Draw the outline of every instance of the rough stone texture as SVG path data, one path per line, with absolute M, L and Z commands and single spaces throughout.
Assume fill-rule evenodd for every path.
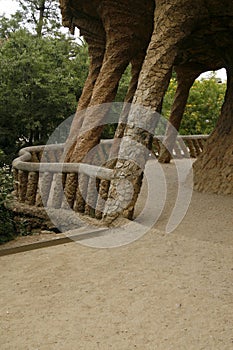
M 61 208 L 63 200 L 63 189 L 65 185 L 66 175 L 67 174 L 55 174 L 53 178 L 54 184 L 55 184 L 53 190 L 51 204 L 52 207 L 57 209 L 60 208 Z
M 99 182 L 98 180 L 94 178 L 90 178 L 89 181 L 88 185 L 86 201 L 85 210 L 85 214 L 91 217 L 95 217 L 95 210 L 98 196 L 98 192 Z
M 233 3 L 227 0 L 201 1 L 192 2 L 188 0 L 166 1 L 157 1 L 154 22 L 154 29 L 145 60 L 144 55 L 151 36 L 154 1 L 99 1 L 85 2 L 61 0 L 64 24 L 73 29 L 78 26 L 88 42 L 91 61 L 89 73 L 67 143 L 65 152 L 71 146 L 66 158 L 70 162 L 89 161 L 88 152 L 99 143 L 102 128 L 99 124 L 104 118 L 108 110 L 103 108 L 99 109 L 98 104 L 110 102 L 114 99 L 121 76 L 130 61 L 132 65 L 132 78 L 126 98 L 127 103 L 133 101 L 133 106 L 130 110 L 126 104 L 123 110 L 110 156 L 118 154 L 118 159 L 104 165 L 114 167 L 115 177 L 111 184 L 107 181 L 100 182 L 85 176 L 45 173 L 43 178 L 42 195 L 45 204 L 57 208 L 66 208 L 63 193 L 64 188 L 68 205 L 78 211 L 99 218 L 104 214 L 103 220 L 108 224 L 120 217 L 132 218 L 136 201 L 141 187 L 144 168 L 151 145 L 156 119 L 154 111 L 159 108 L 170 79 L 172 68 L 176 67 L 178 78 L 178 88 L 170 119 L 175 128 L 178 129 L 187 99 L 189 90 L 196 76 L 207 69 L 216 69 L 223 66 L 227 68 L 228 76 L 228 83 L 225 101 L 220 118 L 215 130 L 208 140 L 200 157 L 194 165 L 194 174 L 195 188 L 202 191 L 210 191 L 223 194 L 233 194 L 233 104 L 232 100 L 233 90 Z M 18 183 L 15 188 L 19 201 L 38 206 L 43 205 L 37 191 L 38 173 L 21 171 L 15 173 Z M 201 152 L 203 145 L 199 140 L 187 141 L 190 153 L 195 157 Z M 46 161 L 55 162 L 61 160 L 56 152 L 50 152 L 44 156 Z M 167 129 L 167 148 L 171 149 L 176 134 Z M 32 151 L 32 162 L 38 162 L 42 155 Z M 153 110 L 140 109 L 137 104 Z M 84 113 L 78 113 L 88 107 L 92 107 Z M 122 142 L 117 142 L 121 136 L 125 136 Z M 96 187 L 100 189 L 97 199 Z M 34 207 L 32 212 L 36 213 L 38 208 Z M 179 157 L 179 148 L 175 149 Z M 163 154 L 165 160 L 169 154 Z M 26 212 L 29 208 L 24 204 Z
M 30 172 L 28 175 L 28 179 L 26 197 L 26 203 L 30 205 L 34 205 L 36 201 L 37 190 L 38 188 L 39 173 L 35 172 Z
M 53 178 L 53 174 L 47 172 L 42 175 L 41 174 L 40 185 L 40 195 L 38 199 L 37 197 L 37 202 L 36 200 L 38 206 L 42 206 L 42 205 L 46 206 L 48 201 L 51 189 Z
M 74 207 L 74 210 L 77 212 L 84 213 L 85 209 L 85 200 L 87 195 L 87 191 L 89 178 L 87 175 L 81 174 L 80 173 L 78 180 L 78 186 L 76 192 Z
M 86 99 L 87 103 L 83 105 L 82 100 L 91 92 L 90 88 L 88 93 L 84 91 L 78 109 L 90 107 L 113 101 L 116 93 L 119 81 L 127 65 L 132 61 L 133 70 L 136 70 L 138 76 L 152 30 L 153 20 L 154 0 L 146 1 L 122 1 L 113 0 L 109 1 L 94 1 L 90 4 L 83 1 L 76 2 L 75 1 L 61 1 L 62 12 L 64 24 L 70 27 L 70 23 L 73 21 L 82 29 L 84 29 L 84 37 L 86 29 L 90 31 L 90 27 L 83 28 L 77 21 L 72 19 L 77 17 L 83 13 L 88 18 L 98 20 L 103 27 L 105 36 L 103 41 L 103 32 L 99 31 L 97 33 L 98 37 L 102 38 L 102 43 L 106 40 L 104 57 L 102 57 L 102 66 L 96 77 L 94 85 L 92 83 L 92 87 L 91 99 Z M 98 144 L 102 130 L 101 126 L 97 128 L 92 132 L 87 130 L 95 125 L 97 119 L 97 126 L 106 113 L 101 113 L 96 118 L 96 111 L 91 110 L 85 114 L 84 124 L 82 121 L 81 137 L 77 137 L 76 143 L 77 147 L 74 145 L 68 155 L 69 161 L 79 162 L 84 156 L 94 145 Z M 133 72 L 133 76 L 126 99 L 127 101 L 131 100 L 137 84 Z M 80 126 L 78 114 L 74 121 L 72 128 L 75 132 Z M 90 46 L 93 39 L 93 34 L 88 41 Z M 91 64 L 90 71 L 93 69 Z M 71 133 L 73 137 L 73 130 Z
M 103 180 L 100 182 L 99 193 L 96 206 L 95 215 L 97 219 L 102 219 L 102 217 L 104 210 L 106 201 L 108 197 L 108 193 L 110 184 L 110 182 L 106 180 Z M 109 167 L 111 167 L 110 165 Z M 112 168 L 114 168 L 113 166 Z
M 64 191 L 66 195 L 66 200 L 71 209 L 72 208 L 73 208 L 74 203 L 75 199 L 75 194 L 77 190 L 78 182 L 78 174 L 72 173 L 74 174 L 67 174 L 65 186 Z
M 107 111 L 102 108 L 98 110 L 91 108 L 84 114 L 79 111 L 84 109 L 108 102 L 112 102 L 116 94 L 119 81 L 127 65 L 131 62 L 132 66 L 132 77 L 125 100 L 131 103 L 137 86 L 138 78 L 152 31 L 154 4 L 153 0 L 147 1 L 112 1 L 93 1 L 89 7 L 86 2 L 82 1 L 75 3 L 71 1 L 61 1 L 61 6 L 63 17 L 63 24 L 72 27 L 72 23 L 79 27 L 89 45 L 89 53 L 91 59 L 89 73 L 78 107 L 77 112 L 72 125 L 71 130 L 66 146 L 67 152 L 66 161 L 77 162 L 83 161 L 84 156 L 99 142 L 103 126 L 99 126 Z M 76 198 L 75 209 L 82 211 L 85 205 L 82 193 L 86 192 L 84 186 L 87 186 L 83 176 L 79 177 L 79 186 L 80 190 Z M 68 175 L 65 194 L 70 202 L 70 194 L 73 194 L 73 177 Z M 122 126 L 118 128 L 118 133 L 122 134 L 123 124 L 127 116 L 127 111 L 123 110 L 121 119 Z
M 183 1 L 180 6 L 169 4 L 158 3 L 155 11 L 154 30 L 140 76 L 137 90 L 135 94 L 133 102 L 148 108 L 153 107 L 154 111 L 158 107 L 168 86 L 171 74 L 171 70 L 178 51 L 178 44 L 184 37 L 190 33 L 194 25 L 194 18 L 198 18 L 200 15 L 195 4 L 190 10 L 188 15 L 187 7 L 190 7 L 188 1 Z M 122 141 L 119 153 L 119 159 L 116 165 L 116 180 L 112 181 L 109 193 L 109 198 L 106 205 L 105 220 L 109 221 L 115 219 L 120 215 L 124 215 L 128 217 L 132 217 L 133 210 L 140 190 L 143 172 L 146 159 L 145 151 L 149 149 L 152 140 L 149 134 L 153 132 L 155 125 L 155 118 L 152 113 L 147 113 L 136 108 L 132 108 L 129 114 L 128 121 L 132 126 L 126 128 L 124 135 L 126 138 Z M 129 203 L 126 198 L 128 194 L 120 185 L 123 179 L 130 179 L 131 185 L 135 189 Z M 137 144 L 141 144 L 145 147 L 134 147 L 131 140 L 132 138 L 136 140 Z M 124 161 L 120 159 L 122 154 L 123 159 L 128 153 L 129 159 Z M 174 13 L 178 14 L 175 22 L 174 20 Z M 141 129 L 138 133 L 138 125 Z M 144 137 L 146 133 L 149 137 Z M 118 174 L 120 168 L 120 177 Z M 138 160 L 140 165 L 137 164 Z
M 131 1 L 120 0 L 83 2 L 67 0 L 61 0 L 63 19 L 64 24 L 69 26 L 72 31 L 76 25 L 80 28 L 89 44 L 89 51 L 91 59 L 91 65 L 89 74 L 78 109 L 92 107 L 87 112 L 75 117 L 67 144 L 73 144 L 66 158 L 71 162 L 80 162 L 99 141 L 102 129 L 98 122 L 104 120 L 107 110 L 102 109 L 99 114 L 97 105 L 112 101 L 116 93 L 119 81 L 128 63 L 132 62 L 132 80 L 126 99 L 133 102 L 155 111 L 159 107 L 170 80 L 171 72 L 174 66 L 196 63 L 204 65 L 207 59 L 213 58 L 213 64 L 226 66 L 228 73 L 228 88 L 220 119 L 215 131 L 208 141 L 200 158 L 194 166 L 195 176 L 195 188 L 220 193 L 232 193 L 232 117 L 233 111 L 231 99 L 232 93 L 232 64 L 233 4 L 229 1 L 212 0 L 191 2 L 190 0 L 164 1 L 157 1 L 154 19 L 154 29 L 143 65 L 142 63 L 152 30 L 154 1 Z M 153 131 L 156 121 L 153 113 L 139 112 L 136 107 L 129 110 L 125 109 L 116 136 L 125 136 L 119 147 L 119 158 L 115 166 L 115 178 L 111 183 L 104 217 L 111 220 L 119 216 L 132 217 L 133 211 L 141 185 L 142 177 L 148 151 L 151 145 Z M 30 203 L 35 202 L 35 186 L 36 178 L 20 170 L 18 176 L 19 183 L 18 190 L 19 200 L 24 202 L 27 197 Z M 59 182 L 64 186 L 69 205 L 79 208 L 78 199 L 84 188 L 77 188 L 77 177 L 63 175 Z M 181 97 L 181 90 L 177 91 L 177 100 L 180 106 L 174 105 L 174 113 L 179 111 L 179 118 L 173 120 L 178 128 L 185 101 L 194 77 L 190 71 L 183 79 L 183 101 Z M 59 209 L 62 204 L 61 188 L 53 189 L 53 205 Z M 191 151 L 197 156 L 201 146 L 198 142 L 193 142 Z M 49 194 L 51 188 L 51 181 L 45 182 Z M 56 161 L 57 155 L 50 154 L 48 159 Z M 123 127 L 127 118 L 129 126 Z M 84 189 L 85 194 L 88 187 L 88 180 Z M 90 208 L 86 207 L 86 212 L 90 214 Z M 76 137 L 76 129 L 80 129 Z M 104 186 L 106 192 L 109 186 Z M 106 193 L 100 191 L 106 198 Z M 92 198 L 92 192 L 87 195 Z
M 189 36 L 179 45 L 179 51 L 175 61 L 175 69 L 177 77 L 177 82 L 178 84 L 169 120 L 170 123 L 167 129 L 164 142 L 159 159 L 160 162 L 165 163 L 169 162 L 171 158 L 171 151 L 175 142 L 176 134 L 177 136 L 176 130 L 179 130 L 184 111 L 186 105 L 190 90 L 196 78 L 202 73 L 211 70 L 217 70 L 225 66 L 224 59 L 219 50 L 216 50 L 216 39 L 215 35 L 216 28 L 223 30 L 224 18 L 219 18 L 209 19 Z
M 192 34 L 197 26 L 206 26 L 207 31 L 212 23 L 212 32 L 210 31 L 212 38 L 216 39 L 214 43 L 216 48 L 218 36 L 214 37 L 215 32 L 218 31 L 218 27 L 213 27 L 212 19 L 217 13 L 223 16 L 230 12 L 233 16 L 233 5 L 226 1 L 223 3 L 226 5 L 221 14 L 222 2 L 214 1 L 210 3 L 204 3 L 200 1 L 191 4 L 190 1 L 169 1 L 165 3 L 158 1 L 155 13 L 154 30 L 152 37 L 142 69 L 139 79 L 138 87 L 133 102 L 149 107 L 157 108 L 168 85 L 172 66 L 173 66 L 178 55 L 178 50 L 185 38 L 192 38 Z M 112 183 L 110 189 L 111 206 L 115 211 L 115 216 L 122 215 L 116 208 L 120 207 L 119 197 L 116 193 L 121 179 Z M 123 171 L 120 177 L 125 178 L 132 173 L 130 166 L 123 166 L 128 162 L 119 160 L 116 166 L 121 165 Z M 126 142 L 122 142 L 120 152 L 124 155 L 130 145 Z M 232 23 L 232 19 L 228 20 L 228 24 L 224 21 L 227 19 L 223 17 L 221 23 L 228 31 L 228 25 Z M 134 122 L 137 117 L 132 109 L 129 116 L 129 121 Z M 138 186 L 135 185 L 135 195 L 132 199 L 132 206 L 135 207 L 133 201 L 137 198 Z M 148 124 L 146 116 L 143 116 L 142 123 L 145 129 Z M 219 149 L 212 145 L 215 154 Z M 142 175 L 138 173 L 138 182 Z M 224 116 L 220 122 L 225 122 Z M 228 138 L 229 141 L 232 145 L 232 139 Z M 233 43 L 231 38 L 228 44 Z M 225 152 L 226 143 L 223 147 Z M 201 180 L 196 177 L 197 182 Z M 133 184 L 137 183 L 135 178 Z M 131 134 L 135 134 L 135 129 Z M 137 174 L 136 168 L 134 173 Z M 227 41 L 227 34 L 225 45 Z M 143 138 L 141 134 L 141 141 Z M 194 144 L 195 152 L 196 148 Z M 201 177 L 203 176 L 203 171 Z
M 18 183 L 19 181 L 18 190 L 19 200 L 20 202 L 24 202 L 26 197 L 27 189 L 28 176 L 28 172 L 27 172 L 20 170 L 18 172 Z
M 225 101 L 221 112 L 221 116 L 215 130 L 209 138 L 204 148 L 203 152 L 194 164 L 194 189 L 205 192 L 212 192 L 220 194 L 233 194 L 233 98 L 232 100 L 233 92 L 233 76 L 232 72 L 233 62 L 232 55 L 229 54 L 230 60 L 229 64 L 227 89 Z
M 18 174 L 18 170 L 15 168 L 13 168 L 13 172 L 14 184 L 13 183 L 14 187 L 14 193 L 16 197 L 17 199 L 19 195 L 19 183 Z

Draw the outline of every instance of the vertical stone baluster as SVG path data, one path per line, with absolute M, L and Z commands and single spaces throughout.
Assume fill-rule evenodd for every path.
M 59 173 L 55 175 L 53 179 L 54 183 L 54 185 L 52 193 L 51 206 L 56 209 L 61 208 L 63 199 L 64 189 L 66 178 L 66 174 L 62 173 Z
M 78 180 L 78 174 L 76 173 L 68 173 L 66 177 L 66 181 L 64 186 L 65 198 L 63 198 L 62 208 L 67 209 L 70 207 L 71 208 L 73 208 L 75 200 L 76 190 L 77 192 Z M 68 186 L 67 184 L 68 182 Z M 67 206 L 68 204 L 68 208 Z
M 40 193 L 38 193 L 38 195 L 36 199 L 36 205 L 39 206 L 47 206 L 51 190 L 53 179 L 53 173 L 47 172 L 45 172 L 42 176 L 41 174 L 40 185 Z
M 96 208 L 95 215 L 97 219 L 101 219 L 103 214 L 106 201 L 108 197 L 108 193 L 110 185 L 110 181 L 106 180 L 101 180 L 101 186 L 99 186 L 97 203 L 96 204 Z
M 27 189 L 26 196 L 26 203 L 30 205 L 34 205 L 36 201 L 36 197 L 37 193 L 39 176 L 39 172 L 29 172 L 28 177 Z
M 43 150 L 40 150 L 37 155 L 39 162 L 41 161 L 43 153 Z
M 177 139 L 174 144 L 173 151 L 174 152 L 175 150 L 175 158 L 179 158 L 178 159 L 182 158 L 182 155 L 180 150 L 179 143 L 178 144 Z
M 36 163 L 40 162 L 39 161 L 38 156 L 38 152 L 37 151 L 33 151 L 32 153 L 31 151 L 31 162 Z
M 57 150 L 56 148 L 55 155 L 56 161 L 59 162 L 62 160 L 63 152 L 63 148 L 58 148 Z
M 193 141 L 194 147 L 196 151 L 196 157 L 198 157 L 201 152 L 201 150 L 199 146 L 199 144 L 197 139 L 194 139 Z
M 13 179 L 14 179 L 13 183 L 14 189 L 14 193 L 17 198 L 19 197 L 19 183 L 18 174 L 18 170 L 15 168 L 13 168 Z
M 90 178 L 89 181 L 88 185 L 86 201 L 85 210 L 85 214 L 92 217 L 95 217 L 96 206 L 97 202 L 99 185 L 100 184 L 100 180 L 95 178 Z
M 20 170 L 19 170 L 18 174 L 19 188 L 18 186 L 19 200 L 21 202 L 25 202 L 27 190 L 28 176 L 28 172 Z
M 189 153 L 187 147 L 185 143 L 181 137 L 178 137 L 177 140 L 178 143 L 181 151 L 182 153 L 183 151 L 182 158 L 189 158 Z
M 199 147 L 202 153 L 203 150 L 204 144 L 204 141 L 205 143 L 204 139 L 201 138 L 197 140 L 197 141 L 199 145 Z
M 82 213 L 84 213 L 85 209 L 87 190 L 88 186 L 89 178 L 88 176 L 84 174 L 80 174 L 78 177 L 78 186 L 76 192 L 74 207 L 74 211 Z
M 195 149 L 193 145 L 192 139 L 186 139 L 186 142 L 188 146 L 190 155 L 192 158 L 196 158 L 196 154 Z
M 49 149 L 48 154 L 48 159 L 49 163 L 56 163 L 57 161 L 55 150 L 56 149 Z

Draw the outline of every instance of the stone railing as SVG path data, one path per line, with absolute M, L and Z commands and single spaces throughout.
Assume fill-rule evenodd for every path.
M 44 217 L 45 213 L 44 207 L 60 208 L 67 209 L 64 205 L 63 200 L 59 198 L 60 192 L 56 190 L 56 184 L 59 179 L 64 192 L 68 181 L 72 180 L 71 175 L 79 186 L 77 180 L 78 175 L 83 177 L 86 188 L 88 188 L 87 195 L 90 193 L 95 193 L 91 200 L 92 206 L 96 207 L 98 200 L 100 183 L 104 180 L 108 183 L 113 177 L 114 171 L 105 167 L 83 163 L 65 163 L 61 162 L 64 145 L 58 143 L 57 145 L 37 146 L 28 147 L 23 149 L 19 152 L 19 157 L 13 161 L 14 189 L 14 200 L 12 206 L 15 212 L 22 212 L 26 214 Z M 196 158 L 202 151 L 207 136 L 199 135 L 194 136 L 179 136 L 174 147 L 173 156 L 177 158 L 191 157 Z M 99 164 L 106 164 L 110 148 L 112 144 L 112 140 L 103 140 L 98 148 Z M 80 193 L 76 188 L 73 192 L 73 198 L 69 203 L 70 207 L 76 211 L 84 212 L 90 215 L 90 206 L 86 205 L 87 209 L 79 210 L 75 204 L 77 201 L 76 195 L 80 197 Z M 156 137 L 154 139 L 152 152 L 157 156 L 159 155 L 160 146 L 162 141 L 162 137 Z M 98 217 L 99 208 L 92 210 L 91 216 Z
M 178 136 L 177 136 L 175 144 L 173 148 L 173 152 L 172 157 L 175 158 L 188 158 L 186 157 L 196 158 L 200 155 L 203 149 L 205 143 L 208 137 L 208 135 L 180 135 Z M 161 145 L 163 137 L 158 136 L 154 138 L 152 149 L 156 157 L 158 157 L 160 152 Z
M 62 163 L 60 162 L 63 152 L 64 144 L 61 144 L 54 145 L 40 146 L 27 147 L 19 151 L 19 157 L 13 161 L 14 189 L 14 193 L 19 202 L 31 205 L 42 206 L 41 196 L 38 191 L 39 179 L 39 173 L 43 178 L 47 177 L 47 181 L 43 181 L 44 187 L 46 183 L 46 191 L 49 195 L 54 178 L 56 174 L 84 174 L 89 177 L 93 177 L 100 180 L 102 179 L 110 181 L 113 175 L 113 170 L 98 166 L 81 163 Z M 104 151 L 99 152 L 100 158 L 102 155 L 102 160 L 106 161 Z M 63 181 L 64 188 L 66 184 L 66 178 Z M 47 204 L 43 200 L 43 205 Z

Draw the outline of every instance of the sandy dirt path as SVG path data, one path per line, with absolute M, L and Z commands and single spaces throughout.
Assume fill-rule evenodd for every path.
M 169 210 L 169 202 L 155 227 L 134 243 L 119 248 L 109 249 L 96 249 L 73 243 L 8 256 L 0 257 L 1 280 L 0 295 L 0 338 L 1 350 L 96 350 L 100 349 L 127 350 L 135 349 L 144 350 L 229 350 L 233 348 L 233 198 L 206 194 L 194 193 L 187 215 L 177 229 L 171 234 L 164 234 L 163 229 Z

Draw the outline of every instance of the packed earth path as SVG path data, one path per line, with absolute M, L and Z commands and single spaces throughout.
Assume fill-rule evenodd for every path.
M 233 234 L 232 215 L 233 197 L 194 192 L 187 214 L 182 222 L 173 233 L 166 234 L 164 230 L 170 211 L 170 204 L 176 195 L 175 190 L 171 190 L 163 212 L 154 227 L 141 238 L 130 244 L 115 249 L 96 249 L 76 243 L 72 243 L 1 257 L 0 320 L 1 331 L 0 340 L 2 350 L 46 350 L 65 349 L 93 350 L 100 349 L 129 350 L 133 349 L 148 350 L 158 349 L 163 350 L 201 350 L 230 350 L 233 346 Z M 167 178 L 168 190 L 174 188 L 174 176 L 172 165 L 163 165 Z M 139 212 L 146 186 L 144 186 L 135 212 Z M 23 239 L 27 242 L 39 239 L 35 236 Z M 9 242 L 5 247 L 13 245 Z

